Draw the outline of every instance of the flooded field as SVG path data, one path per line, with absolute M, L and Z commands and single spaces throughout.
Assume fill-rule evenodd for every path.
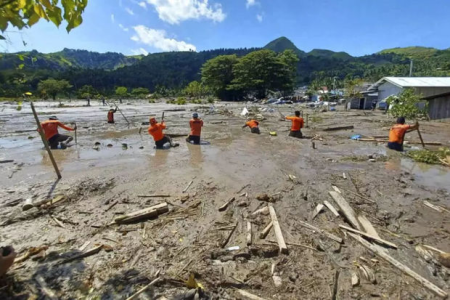
M 188 290 L 185 283 L 192 272 L 211 299 L 245 299 L 237 294 L 237 288 L 267 299 L 329 299 L 336 269 L 340 271 L 338 299 L 434 299 L 434 294 L 370 252 L 339 230 L 339 225 L 345 223 L 343 217 L 336 218 L 328 209 L 312 218 L 315 207 L 326 200 L 332 202 L 329 192 L 336 186 L 358 214 L 365 215 L 383 238 L 397 244 L 398 250 L 390 249 L 388 253 L 444 290 L 450 291 L 447 269 L 423 258 L 414 250 L 416 245 L 427 244 L 450 253 L 450 228 L 448 212 L 434 210 L 424 205 L 424 201 L 450 208 L 450 168 L 415 163 L 404 155 L 387 150 L 384 143 L 350 141 L 351 135 L 386 136 L 393 120 L 378 112 L 338 111 L 321 113 L 301 108 L 309 116 L 308 127 L 303 132 L 308 138 L 299 140 L 287 137 L 291 122 L 280 121 L 278 109 L 249 105 L 262 108 L 261 136 L 242 128 L 246 120 L 240 113 L 245 104 L 190 105 L 186 106 L 132 102 L 119 106 L 130 123 L 129 125 L 118 111 L 115 115 L 116 124 L 106 124 L 107 107 L 94 102 L 92 107 L 82 107 L 86 103 L 73 101 L 60 108 L 57 103 L 39 102 L 36 106 L 41 122 L 54 114 L 65 124 L 77 123 L 77 144 L 67 149 L 52 151 L 63 177 L 59 182 L 38 133 L 29 104 L 25 103 L 20 112 L 14 105 L 0 104 L 0 160 L 15 160 L 0 165 L 0 245 L 12 244 L 21 255 L 32 247 L 45 247 L 45 258 L 25 260 L 17 264 L 0 289 L 0 299 L 26 299 L 44 296 L 41 288 L 34 287 L 36 278 L 41 275 L 59 299 L 125 299 L 150 282 L 158 270 L 162 279 L 155 289 L 141 295 L 141 299 L 183 299 Z M 144 124 L 152 114 L 159 119 L 164 110 L 169 134 L 188 135 L 191 113 L 196 110 L 205 122 L 200 147 L 186 143 L 183 136 L 174 139 L 181 146 L 167 150 L 156 150 Z M 270 222 L 270 215 L 251 216 L 253 212 L 267 205 L 261 194 L 269 195 L 289 250 L 289 255 L 278 255 L 273 229 L 265 240 L 258 235 Z M 126 225 L 110 225 L 119 216 L 163 202 L 168 202 L 170 212 L 152 220 Z M 448 123 L 422 122 L 421 130 L 424 140 L 450 145 L 450 127 Z M 351 286 L 351 275 L 358 270 L 357 264 L 369 264 L 377 278 L 377 285 L 361 279 L 361 285 Z M 26 198 L 37 202 L 63 195 L 66 200 L 49 208 L 21 211 Z M 299 225 L 300 219 L 345 239 L 341 245 Z M 101 252 L 73 262 L 61 263 L 63 259 L 97 246 L 106 245 Z M 323 131 L 325 127 L 353 125 L 353 130 Z M 247 244 L 247 222 L 252 222 L 253 244 Z M 284 115 L 293 113 L 297 106 L 284 106 L 279 109 Z M 223 212 L 218 209 L 231 198 L 235 198 Z M 406 140 L 418 141 L 417 133 L 410 133 Z M 274 271 L 281 280 L 281 285 L 274 283 Z M 225 250 L 233 246 L 240 246 L 237 252 Z M 139 197 L 157 194 L 170 197 Z M 314 250 L 297 246 L 293 244 L 307 245 Z M 276 131 L 278 136 L 270 136 L 268 131 Z M 378 261 L 363 262 L 361 257 Z M 80 250 L 87 241 L 89 246 Z

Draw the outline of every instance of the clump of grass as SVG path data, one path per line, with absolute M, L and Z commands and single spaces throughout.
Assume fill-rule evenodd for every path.
M 314 123 L 320 123 L 324 120 L 323 119 L 321 116 L 313 115 L 309 117 L 309 120 Z
M 175 104 L 180 105 L 185 105 L 187 102 L 185 98 L 183 97 L 178 97 L 176 101 L 175 100 Z
M 441 164 L 441 160 L 445 160 L 448 155 L 449 157 L 450 153 L 450 149 L 448 148 L 441 148 L 437 151 L 425 150 L 414 150 L 407 152 L 407 156 L 411 158 L 415 161 L 424 163 L 429 164 Z

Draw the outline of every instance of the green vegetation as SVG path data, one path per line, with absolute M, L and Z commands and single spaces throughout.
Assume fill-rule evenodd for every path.
M 131 94 L 136 98 L 141 98 L 145 97 L 150 93 L 148 89 L 146 88 L 142 88 L 142 87 L 140 88 L 136 88 L 132 89 Z
M 67 92 L 71 87 L 72 87 L 68 81 L 64 80 L 56 80 L 51 78 L 46 80 L 39 82 L 38 86 L 38 90 L 44 97 L 45 98 L 49 96 L 51 96 L 53 100 L 56 100 L 56 96 L 59 94 Z
M 58 27 L 64 19 L 67 23 L 66 29 L 68 33 L 74 28 L 78 27 L 83 22 L 82 15 L 88 3 L 88 0 L 65 0 L 61 1 L 62 7 L 58 5 L 58 1 L 42 0 L 26 0 L 8 1 L 4 0 L 0 5 L 0 31 L 4 32 L 11 25 L 19 29 L 28 28 L 32 26 L 42 19 L 50 21 Z M 1 34 L 0 36 L 0 40 L 5 39 Z
M 118 98 L 120 99 L 126 97 L 128 94 L 128 89 L 125 87 L 124 87 L 120 86 L 122 87 L 117 87 L 115 91 L 116 96 L 120 97 Z
M 425 150 L 413 150 L 408 152 L 407 155 L 415 161 L 430 164 L 440 164 L 443 162 L 440 160 L 445 160 L 447 156 L 450 156 L 450 149 L 448 148 L 441 148 L 437 151 Z
M 93 98 L 99 93 L 90 85 L 86 85 L 82 87 L 77 91 L 77 97 L 80 99 L 84 99 Z
M 423 116 L 426 116 L 428 110 L 426 102 L 422 109 L 419 105 L 421 96 L 416 94 L 413 89 L 405 89 L 400 93 L 398 97 L 390 96 L 387 100 L 388 105 L 394 104 L 392 108 L 388 110 L 390 114 L 395 117 L 399 117 L 402 116 L 408 119 L 416 119 Z

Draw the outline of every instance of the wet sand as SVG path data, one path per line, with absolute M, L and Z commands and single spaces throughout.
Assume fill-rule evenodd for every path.
M 411 279 L 384 262 L 372 264 L 378 282 L 375 286 L 361 278 L 360 286 L 351 288 L 350 271 L 356 269 L 354 261 L 361 263 L 360 256 L 370 259 L 375 257 L 340 231 L 337 226 L 345 221 L 326 210 L 311 221 L 311 214 L 317 204 L 332 200 L 328 193 L 334 185 L 342 188 L 343 194 L 357 212 L 366 215 L 383 238 L 397 244 L 399 250 L 389 250 L 390 254 L 448 292 L 448 269 L 423 260 L 413 248 L 422 243 L 450 252 L 448 215 L 425 207 L 422 200 L 446 207 L 450 206 L 450 168 L 417 164 L 400 154 L 387 151 L 383 143 L 351 141 L 352 134 L 385 135 L 392 121 L 380 112 L 343 111 L 318 113 L 302 108 L 309 116 L 309 127 L 303 131 L 307 137 L 320 135 L 322 140 L 315 140 L 316 149 L 311 148 L 311 140 L 287 138 L 290 122 L 279 122 L 279 111 L 260 113 L 267 119 L 261 122 L 261 136 L 241 128 L 246 119 L 238 115 L 245 104 L 216 104 L 216 113 L 209 114 L 209 105 L 180 106 L 140 102 L 120 106 L 132 125 L 127 125 L 120 113 L 115 113 L 116 125 L 105 124 L 107 108 L 94 103 L 93 107 L 54 107 L 45 102 L 36 104 L 41 120 L 55 114 L 65 123 L 77 122 L 79 143 L 66 150 L 53 151 L 64 178 L 56 183 L 52 166 L 36 132 L 16 133 L 36 128 L 28 103 L 18 112 L 15 106 L 0 105 L 0 160 L 14 159 L 14 163 L 0 164 L 0 205 L 31 198 L 35 201 L 61 194 L 69 199 L 48 210 L 21 211 L 21 205 L 0 208 L 0 244 L 12 244 L 21 253 L 32 247 L 48 245 L 47 256 L 43 261 L 27 260 L 19 265 L 0 286 L 0 299 L 27 299 L 31 295 L 43 295 L 34 279 L 40 274 L 61 299 L 124 299 L 151 280 L 158 269 L 165 280 L 148 293 L 148 299 L 169 298 L 187 291 L 180 280 L 187 280 L 189 272 L 193 272 L 213 299 L 238 299 L 234 288 L 240 288 L 268 299 L 329 299 L 335 269 L 341 269 L 339 299 L 369 299 L 378 297 L 390 299 L 434 299 L 434 295 Z M 145 127 L 149 115 L 159 116 L 166 109 L 186 109 L 164 113 L 169 133 L 188 134 L 188 122 L 194 109 L 206 121 L 201 137 L 206 143 L 200 146 L 187 144 L 183 137 L 175 139 L 181 146 L 168 150 L 155 150 Z M 259 233 L 269 222 L 270 216 L 249 217 L 250 213 L 267 204 L 255 198 L 262 193 L 276 196 L 275 207 L 285 239 L 289 242 L 324 248 L 324 253 L 288 245 L 289 255 L 256 254 L 251 248 L 275 247 L 258 238 Z M 171 212 L 156 219 L 129 225 L 105 226 L 121 214 L 131 212 L 168 200 Z M 450 145 L 449 123 L 423 122 L 421 131 L 425 140 Z M 107 244 L 114 249 L 110 252 L 104 251 L 84 259 L 60 265 L 61 257 L 74 255 L 87 240 L 91 249 L 96 244 Z M 216 229 L 237 223 L 237 228 L 225 247 L 239 246 L 243 254 L 211 258 L 229 232 Z M 342 247 L 299 226 L 296 220 L 305 221 L 346 239 Z M 253 246 L 246 247 L 246 220 L 253 223 Z M 274 287 L 270 268 L 274 262 L 282 280 L 281 287 Z M 354 125 L 355 129 L 324 133 L 321 127 Z M 138 198 L 143 194 L 171 194 L 170 198 Z M 217 209 L 231 197 L 237 198 L 223 213 Z M 290 113 L 298 106 L 284 106 L 279 108 L 284 115 Z M 418 140 L 417 133 L 411 133 L 406 140 Z M 59 226 L 49 214 L 63 222 L 64 228 Z M 276 240 L 272 229 L 266 240 Z M 268 131 L 277 131 L 278 137 L 269 136 Z M 186 193 L 182 193 L 190 181 L 194 181 Z M 370 154 L 377 158 L 375 162 L 367 161 Z M 95 142 L 100 142 L 99 150 L 93 149 Z M 71 102 L 73 106 L 82 105 L 86 102 Z M 297 176 L 293 182 L 285 175 Z

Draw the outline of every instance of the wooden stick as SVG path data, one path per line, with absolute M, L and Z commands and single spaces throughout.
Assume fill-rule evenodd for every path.
M 324 201 L 324 205 L 336 216 L 334 217 L 339 217 L 339 213 L 338 212 L 332 204 L 327 201 Z
M 192 184 L 193 182 L 193 180 L 191 181 L 190 182 L 183 191 L 184 194 L 189 188 Z
M 445 254 L 446 252 L 443 251 L 428 245 L 423 245 L 423 247 L 429 250 L 431 250 L 437 252 L 441 254 Z
M 143 198 L 159 198 L 157 197 L 164 198 L 172 197 L 168 194 L 155 194 L 151 195 L 138 195 L 138 197 Z
M 237 228 L 238 222 L 235 223 L 237 224 L 235 224 L 233 229 L 231 230 L 226 239 L 222 242 L 221 247 L 224 248 L 228 243 L 236 228 Z
M 169 211 L 168 204 L 165 202 L 159 204 L 128 214 L 119 217 L 114 220 L 115 223 L 129 223 L 137 221 L 141 219 L 146 218 L 155 217 L 163 213 L 165 213 Z
M 231 204 L 235 199 L 235 197 L 233 197 L 226 202 L 220 207 L 219 208 L 218 210 L 221 211 L 227 210 L 226 209 L 230 203 Z
M 96 254 L 101 251 L 101 250 L 103 247 L 103 245 L 102 245 L 95 247 L 81 254 L 73 256 L 73 257 L 64 260 L 59 264 L 62 264 L 73 261 L 79 259 L 83 258 Z
M 417 132 L 423 148 L 425 149 L 425 145 L 420 131 L 418 127 L 417 130 Z M 418 121 L 417 124 L 418 126 Z
M 352 233 L 348 233 L 350 236 L 360 243 L 365 247 L 380 257 L 394 266 L 420 283 L 428 289 L 433 292 L 441 298 L 445 299 L 449 296 L 445 291 L 441 289 L 406 266 L 402 264 L 390 256 L 388 253 L 381 251 L 373 245 L 359 236 Z
M 287 245 L 290 245 L 304 248 L 309 249 L 314 251 L 319 252 L 319 250 L 314 248 L 310 246 L 305 245 L 297 243 L 290 242 L 286 242 Z M 277 241 L 271 240 L 267 240 L 268 242 L 273 243 L 277 243 Z
M 52 153 L 44 134 L 44 132 L 41 125 L 34 106 L 33 102 L 30 102 L 30 106 L 31 106 L 34 117 L 37 124 L 38 130 L 45 148 L 48 154 L 54 168 L 57 175 L 58 179 L 61 179 L 62 177 Z
M 344 126 L 334 127 L 330 127 L 321 129 L 323 131 L 332 131 L 343 130 L 354 129 L 354 126 L 352 125 L 348 126 Z
M 433 204 L 427 201 L 423 201 L 423 204 L 428 207 L 442 213 L 443 212 L 449 212 L 450 214 L 450 211 L 443 207 L 436 205 Z
M 343 243 L 343 239 L 319 228 L 312 225 L 308 223 L 304 222 L 300 220 L 297 220 L 301 226 L 305 227 L 311 230 L 318 232 L 318 233 L 327 237 L 339 243 Z
M 260 234 L 260 236 L 259 234 L 260 239 L 265 239 L 268 234 L 273 226 L 273 222 L 271 221 L 264 229 Z
M 323 210 L 324 206 L 323 204 L 318 204 L 314 211 L 312 216 L 312 220 L 314 220 L 315 217 Z
M 79 251 L 84 251 L 91 242 L 90 241 L 86 241 L 79 249 Z
M 397 246 L 394 244 L 372 235 L 366 233 L 349 227 L 343 225 L 339 225 L 339 227 L 348 231 L 361 235 L 370 239 L 378 242 L 387 246 L 397 249 Z
M 114 100 L 113 102 L 116 107 L 118 111 L 119 110 L 119 111 L 124 118 L 126 120 L 127 124 L 131 124 L 130 123 L 126 117 L 121 110 L 122 109 L 119 109 L 119 108 L 115 102 Z
M 359 222 L 363 228 L 366 233 L 378 238 L 380 238 L 379 234 L 377 232 L 370 221 L 363 215 L 360 215 L 357 217 Z
M 284 240 L 283 236 L 277 217 L 275 210 L 272 205 L 268 205 L 270 214 L 275 232 L 276 238 L 279 246 L 280 252 L 281 253 L 288 253 L 288 250 Z
M 250 246 L 252 243 L 252 226 L 251 222 L 247 221 L 247 246 Z
M 53 216 L 51 216 L 51 217 L 59 227 L 65 228 L 64 224 L 55 217 Z
M 341 211 L 352 226 L 361 231 L 362 229 L 356 218 L 356 214 L 352 208 L 348 203 L 342 196 L 342 195 L 334 191 L 330 191 L 329 193 L 330 195 L 335 201 L 338 205 Z
M 339 279 L 340 271 L 338 270 L 335 271 L 334 279 L 332 295 L 332 300 L 336 300 L 337 299 L 337 295 L 339 284 Z
M 37 277 L 36 275 L 36 280 L 41 287 L 42 291 L 49 299 L 54 300 L 58 300 L 58 298 L 55 293 L 54 291 L 53 291 L 49 288 L 48 287 L 43 277 L 39 275 Z
M 235 193 L 238 194 L 243 191 L 243 190 L 251 185 L 252 184 L 248 184 L 244 185 L 238 192 Z
M 77 145 L 77 129 L 75 129 L 75 141 L 75 145 Z M 75 128 L 77 127 L 75 122 Z
M 136 298 L 150 287 L 157 283 L 160 279 L 160 277 L 158 277 L 147 285 L 131 296 L 126 299 L 127 300 L 131 300 L 136 299 Z
M 267 300 L 265 299 L 260 297 L 245 291 L 240 289 L 238 289 L 237 292 L 243 297 L 250 300 Z

